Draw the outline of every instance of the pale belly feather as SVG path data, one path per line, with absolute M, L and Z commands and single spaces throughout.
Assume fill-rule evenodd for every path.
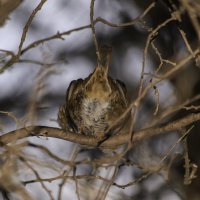
M 108 109 L 110 109 L 110 106 L 108 102 L 102 101 L 97 101 L 96 99 L 90 98 L 86 98 L 85 100 L 84 98 L 81 115 L 82 121 L 85 127 L 90 127 L 91 130 L 89 131 L 94 132 L 103 132 L 106 127 L 108 126 L 106 118 L 107 117 L 106 114 Z

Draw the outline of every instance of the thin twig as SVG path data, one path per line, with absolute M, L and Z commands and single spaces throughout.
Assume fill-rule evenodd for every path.
M 97 59 L 98 59 L 98 63 L 99 63 L 101 59 L 100 56 L 98 42 L 96 36 L 95 30 L 94 17 L 94 4 L 95 0 L 91 0 L 90 9 L 90 20 L 92 32 L 93 39 L 95 47 Z
M 35 175 L 37 179 L 41 179 L 39 173 L 31 166 L 32 165 L 28 163 L 24 158 L 20 158 L 21 162 L 22 160 L 24 164 L 29 168 L 30 168 Z M 40 182 L 40 183 L 42 187 L 47 193 L 49 196 L 51 200 L 54 200 L 52 193 L 52 191 L 51 191 L 47 188 L 43 182 Z
M 156 3 L 154 2 L 152 2 L 139 16 L 129 22 L 121 23 L 113 23 L 107 20 L 100 17 L 99 16 L 96 20 L 99 22 L 101 22 L 109 26 L 117 28 L 124 27 L 126 27 L 134 25 L 141 22 L 142 19 L 146 16 L 148 12 L 150 12 L 151 9 L 154 8 Z
M 41 0 L 37 7 L 33 10 L 28 20 L 27 21 L 23 30 L 20 42 L 18 49 L 18 50 L 17 54 L 12 56 L 10 60 L 0 69 L 0 73 L 3 73 L 4 71 L 15 63 L 18 62 L 22 53 L 22 50 L 23 44 L 26 38 L 26 35 L 31 24 L 34 18 L 37 13 L 42 7 L 43 5 L 47 0 Z
M 22 47 L 24 42 L 26 38 L 26 35 L 31 24 L 35 16 L 39 10 L 41 10 L 42 7 L 47 0 L 41 0 L 37 7 L 33 10 L 27 22 L 26 23 L 24 28 L 23 31 L 20 42 L 18 49 L 17 57 L 19 60 L 19 57 L 21 54 Z

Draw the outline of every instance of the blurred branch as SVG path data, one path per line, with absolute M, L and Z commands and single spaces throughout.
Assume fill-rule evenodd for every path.
M 66 35 L 70 35 L 71 33 L 87 29 L 92 28 L 93 33 L 93 37 L 95 45 L 97 57 L 99 59 L 98 45 L 95 33 L 95 28 L 94 26 L 99 22 L 112 27 L 126 27 L 131 26 L 138 23 L 141 23 L 142 18 L 145 17 L 148 12 L 155 6 L 155 2 L 151 3 L 139 16 L 129 22 L 119 24 L 115 24 L 108 21 L 100 17 L 96 18 L 95 20 L 93 19 L 94 15 L 94 10 L 93 12 L 94 6 L 94 0 L 91 1 L 90 16 L 91 20 L 91 24 L 72 29 L 68 31 L 62 32 L 60 34 L 59 30 L 56 34 L 46 38 L 38 40 L 30 44 L 26 47 L 22 49 L 26 36 L 26 35 L 33 19 L 37 13 L 42 7 L 46 0 L 41 0 L 41 1 L 38 5 L 33 11 L 28 20 L 23 30 L 23 31 L 18 49 L 18 52 L 15 54 L 14 52 L 10 52 L 11 57 L 9 61 L 3 66 L 0 69 L 0 73 L 3 73 L 4 71 L 15 63 L 19 62 L 20 56 L 22 55 L 29 50 L 36 47 L 41 44 L 45 42 L 50 41 L 54 39 L 60 39 L 64 40 L 63 36 Z M 5 51 L 7 50 L 3 50 L 1 51 Z
M 193 179 L 197 178 L 197 174 L 196 174 L 198 167 L 196 164 L 191 162 L 189 156 L 188 146 L 187 142 L 187 138 L 185 138 L 183 142 L 184 148 L 184 157 L 185 163 L 184 167 L 185 169 L 184 180 L 184 184 L 187 185 L 191 184 Z
M 186 37 L 186 33 L 182 30 L 179 28 L 179 31 L 183 39 L 185 44 L 188 51 L 193 57 L 194 59 L 195 57 L 195 55 L 191 47 L 189 42 Z
M 187 57 L 183 59 L 173 68 L 167 72 L 163 75 L 156 79 L 151 81 L 151 83 L 146 86 L 138 97 L 130 103 L 129 107 L 126 110 L 112 125 L 112 126 L 108 128 L 107 132 L 114 126 L 123 119 L 124 119 L 129 112 L 133 109 L 137 108 L 140 104 L 140 103 L 151 89 L 159 83 L 164 80 L 171 77 L 173 75 L 179 70 L 187 63 L 193 58 L 193 55 L 188 55 Z M 199 49 L 196 49 L 194 52 L 195 56 L 199 54 Z
M 126 27 L 134 25 L 138 23 L 141 23 L 141 21 L 147 14 L 151 9 L 155 7 L 156 2 L 155 1 L 151 3 L 139 16 L 129 22 L 121 23 L 113 23 L 103 18 L 99 17 L 96 19 L 98 22 L 102 22 L 102 23 L 112 27 L 118 28 L 122 27 Z
M 27 163 L 29 162 L 24 159 L 25 158 L 20 157 L 20 159 L 30 170 L 31 168 L 31 170 L 35 175 L 37 179 L 41 179 L 39 174 L 35 168 L 34 170 L 34 168 L 31 164 Z M 45 185 L 43 182 L 40 182 L 40 183 L 42 187 L 46 192 L 49 196 L 50 199 L 53 200 L 54 200 L 54 199 L 51 192 Z
M 145 93 L 148 91 L 148 85 L 143 91 L 144 81 L 144 75 L 146 63 L 147 56 L 148 50 L 152 40 L 158 35 L 158 31 L 164 27 L 169 23 L 175 20 L 176 20 L 173 16 L 171 17 L 160 24 L 157 27 L 150 31 L 150 33 L 147 38 L 146 43 L 144 50 L 143 55 L 142 67 L 140 75 L 140 79 L 138 93 L 138 97 L 134 102 L 133 100 L 134 108 L 134 114 L 133 119 L 136 119 L 137 112 L 135 112 L 139 109 L 142 98 L 140 101 L 139 98 L 143 96 L 143 94 L 146 95 Z M 157 91 L 157 105 L 155 113 L 157 112 L 159 103 L 159 94 Z M 152 87 L 156 92 L 156 84 L 153 84 Z M 132 135 L 129 137 L 132 138 Z M 153 83 L 153 81 L 150 82 Z M 129 110 L 128 108 L 127 110 Z M 145 91 L 146 89 L 146 92 Z M 137 100 L 138 99 L 138 102 Z
M 98 199 L 105 200 L 109 191 L 111 186 L 112 186 L 114 182 L 117 177 L 117 175 L 119 171 L 118 164 L 116 163 L 113 170 L 111 170 L 112 175 L 111 176 L 109 179 L 109 181 L 107 181 L 105 185 L 104 181 L 101 185 L 100 190 L 99 188 L 98 193 L 96 199 Z
M 64 185 L 65 185 L 68 179 L 68 176 L 72 169 L 73 171 L 74 179 L 76 188 L 76 192 L 77 194 L 78 200 L 80 199 L 79 195 L 78 186 L 78 180 L 77 180 L 75 175 L 76 171 L 76 167 L 78 167 L 74 164 L 72 165 L 71 165 L 69 169 L 64 171 L 63 174 L 64 178 L 63 178 L 61 183 L 59 185 L 58 198 L 56 199 L 61 200 L 62 200 L 62 193 L 64 189 Z M 75 159 L 76 159 L 78 154 L 78 150 L 77 146 L 75 146 L 71 154 L 71 158 L 70 161 L 71 163 L 75 163 Z
M 125 184 L 120 184 L 114 183 L 114 185 L 121 188 L 125 188 L 133 185 L 141 181 L 149 176 L 154 173 L 161 171 L 161 169 L 165 167 L 165 163 L 164 162 L 169 156 L 177 145 L 185 139 L 193 127 L 192 127 L 187 130 L 187 131 L 182 133 L 181 137 L 175 142 L 176 143 L 172 145 L 163 157 L 158 163 L 157 165 L 152 168 L 150 165 L 149 168 L 145 169 L 146 173 L 145 173 L 137 179 Z
M 198 109 L 198 107 L 196 106 L 188 106 L 186 105 L 190 104 L 195 101 L 200 99 L 200 95 L 199 94 L 195 96 L 189 99 L 188 99 L 182 103 L 180 104 L 181 103 L 176 104 L 178 105 L 172 106 L 164 110 L 165 111 L 161 113 L 150 123 L 151 125 L 149 126 L 154 126 L 156 124 L 160 124 L 163 120 L 172 115 L 176 113 L 182 109 L 188 110 L 193 109 Z
M 65 178 L 70 179 L 75 181 L 76 180 L 97 180 L 95 179 L 101 180 L 107 183 L 110 183 L 111 186 L 115 186 L 119 188 L 126 189 L 124 188 L 132 186 L 140 182 L 152 174 L 154 173 L 152 172 L 148 172 L 146 173 L 145 173 L 138 178 L 128 183 L 123 185 L 117 183 L 113 181 L 115 180 L 110 181 L 110 179 L 106 178 L 105 178 L 101 176 L 95 175 L 97 176 L 89 175 L 76 175 L 76 177 L 72 176 L 70 176 L 60 175 L 55 177 L 49 178 L 42 178 L 34 179 L 27 181 L 22 182 L 25 184 L 25 185 L 33 183 L 42 182 L 50 182 Z M 105 184 L 104 182 L 103 184 Z
M 41 0 L 37 7 L 33 10 L 28 20 L 27 21 L 23 30 L 20 42 L 18 49 L 18 51 L 15 55 L 14 52 L 10 60 L 0 69 L 0 73 L 4 72 L 7 68 L 11 66 L 15 63 L 18 62 L 22 53 L 22 47 L 24 42 L 26 38 L 26 35 L 31 24 L 34 18 L 37 13 L 42 7 L 43 5 L 47 0 Z
M 5 151 L 1 150 L 0 157 L 0 190 L 4 192 L 6 197 L 10 196 L 7 194 L 11 194 L 18 197 L 19 199 L 28 200 L 33 200 L 33 199 L 30 195 L 26 189 L 23 185 L 21 181 L 20 181 L 17 173 L 18 169 L 17 161 L 18 157 L 21 153 L 20 151 L 24 144 L 17 144 L 19 145 L 7 146 L 6 145 Z
M 49 156 L 48 157 L 52 158 L 52 159 L 65 165 L 74 166 L 75 164 L 70 160 L 71 161 L 61 159 L 61 158 L 54 154 L 47 148 L 42 145 L 36 144 L 30 142 L 26 144 L 28 145 L 26 146 L 34 148 L 39 150 L 45 154 Z M 79 164 L 79 162 L 75 163 L 78 164 Z
M 152 30 L 148 36 L 145 47 L 143 55 L 143 61 L 142 65 L 141 76 L 139 86 L 138 96 L 140 96 L 142 92 L 144 79 L 144 73 L 146 62 L 147 55 L 149 46 L 154 37 L 156 37 L 158 35 L 158 31 L 162 28 L 164 27 L 169 23 L 175 20 L 176 20 L 173 16 L 172 17 L 166 20 L 160 24 L 154 29 Z
M 101 176 L 85 175 L 76 175 L 76 177 L 67 175 L 60 175 L 55 177 L 49 178 L 40 178 L 27 181 L 24 182 L 24 184 L 36 183 L 37 182 L 51 182 L 57 180 L 62 179 L 64 178 L 73 180 L 77 179 L 78 180 L 82 179 L 87 180 L 92 180 L 97 179 L 109 182 L 109 179 L 101 177 Z
M 197 2 L 194 1 L 193 3 L 191 0 L 191 2 L 187 0 L 180 0 L 181 3 L 183 7 L 184 7 L 188 14 L 188 16 L 190 19 L 193 26 L 198 37 L 198 42 L 200 42 L 200 27 L 198 19 L 198 16 L 197 16 L 199 12 L 198 8 L 196 4 L 199 4 L 198 0 Z
M 60 62 L 58 62 L 52 63 L 54 62 L 50 63 L 47 63 L 35 60 L 21 59 L 20 58 L 19 63 L 29 63 L 37 65 L 41 65 L 49 67 L 55 65 L 60 64 Z

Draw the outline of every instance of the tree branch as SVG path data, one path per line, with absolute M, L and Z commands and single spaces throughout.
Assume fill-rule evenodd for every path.
M 20 139 L 32 136 L 43 137 L 50 137 L 57 138 L 65 140 L 83 145 L 86 145 L 92 147 L 97 147 L 99 142 L 100 141 L 96 138 L 91 136 L 87 136 L 71 132 L 66 132 L 58 128 L 49 127 L 41 126 L 29 126 L 31 127 L 27 127 L 12 131 L 1 136 L 0 137 L 0 144 L 3 145 L 16 141 Z M 133 144 L 134 144 L 150 137 L 165 133 L 179 130 L 184 127 L 200 120 L 200 113 L 196 113 L 198 114 L 191 114 L 185 117 L 167 124 L 165 125 L 159 126 L 157 127 L 155 126 L 148 128 L 140 130 L 134 133 L 133 140 Z M 100 148 L 109 148 L 111 149 L 116 147 L 120 145 L 127 144 L 130 140 L 129 136 L 129 132 L 124 134 L 118 135 L 111 137 L 100 145 Z

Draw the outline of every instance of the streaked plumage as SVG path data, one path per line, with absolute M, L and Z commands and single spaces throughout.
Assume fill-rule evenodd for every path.
M 101 64 L 98 64 L 93 73 L 89 75 L 86 79 L 81 79 L 75 80 L 71 82 L 67 91 L 66 97 L 66 101 L 64 105 L 60 107 L 58 114 L 58 121 L 63 130 L 70 130 L 76 133 L 87 135 L 93 135 L 99 137 L 103 135 L 105 130 L 112 125 L 115 120 L 126 110 L 127 104 L 126 90 L 125 86 L 121 81 L 115 80 L 108 76 L 108 60 L 104 60 Z M 117 127 L 113 130 L 113 134 L 117 134 L 120 129 L 122 125 Z

